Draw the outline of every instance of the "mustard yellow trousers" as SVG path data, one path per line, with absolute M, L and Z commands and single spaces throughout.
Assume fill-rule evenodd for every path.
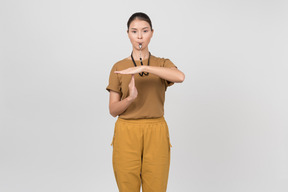
M 118 117 L 118 118 L 115 124 L 114 133 L 111 145 L 113 148 L 113 153 L 112 158 L 114 174 L 117 184 L 119 192 L 140 192 L 140 188 L 142 183 L 142 192 L 166 192 L 167 187 L 170 163 L 170 148 L 171 146 L 168 127 L 164 117 L 152 119 L 125 120 Z

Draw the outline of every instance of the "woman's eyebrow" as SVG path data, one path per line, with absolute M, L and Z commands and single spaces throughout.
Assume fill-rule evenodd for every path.
M 137 30 L 137 28 L 136 28 L 132 28 L 130 29 Z M 141 28 L 144 29 L 149 28 L 147 27 L 143 27 L 145 28 Z

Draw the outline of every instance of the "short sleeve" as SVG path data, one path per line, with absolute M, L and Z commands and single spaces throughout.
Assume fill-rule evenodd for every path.
M 174 63 L 169 59 L 165 59 L 164 62 L 163 67 L 168 67 L 166 68 L 175 67 L 177 68 L 176 64 L 175 66 Z M 166 87 L 170 86 L 174 84 L 174 82 L 172 82 L 165 80 L 165 83 Z
M 177 68 L 176 64 L 175 66 L 174 63 L 169 59 L 165 59 L 164 62 L 163 66 L 166 67 L 176 67 Z
M 110 90 L 117 92 L 121 94 L 121 88 L 120 81 L 118 76 L 119 75 L 113 72 L 116 71 L 116 65 L 114 64 L 110 72 L 109 81 L 109 83 L 107 87 L 106 86 L 106 90 L 110 92 Z

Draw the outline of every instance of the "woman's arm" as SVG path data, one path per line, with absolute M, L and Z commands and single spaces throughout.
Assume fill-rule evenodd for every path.
M 156 75 L 163 79 L 167 80 L 171 82 L 173 82 L 180 83 L 184 81 L 185 77 L 184 73 L 179 70 L 175 67 L 169 67 L 171 68 L 165 67 L 147 66 L 141 66 L 145 69 L 143 69 L 144 72 L 148 72 Z
M 124 112 L 128 107 L 136 98 L 138 94 L 137 90 L 135 86 L 135 81 L 134 76 L 132 73 L 132 77 L 128 87 L 129 87 L 129 96 L 126 98 L 122 100 L 121 101 L 120 95 L 119 93 L 111 90 L 110 89 L 109 107 L 110 114 L 114 117 Z
M 110 114 L 114 117 L 115 117 L 120 114 L 124 112 L 132 102 L 132 99 L 128 97 L 122 100 L 120 100 L 120 94 L 116 92 L 112 91 L 110 91 L 109 108 Z
M 176 68 L 177 67 L 169 67 L 171 68 L 165 67 L 147 66 L 136 66 L 138 67 L 133 67 L 120 71 L 115 71 L 115 73 L 124 74 L 135 74 L 143 72 L 148 72 L 156 75 L 165 80 L 172 82 L 180 83 L 184 81 L 185 77 L 184 73 Z

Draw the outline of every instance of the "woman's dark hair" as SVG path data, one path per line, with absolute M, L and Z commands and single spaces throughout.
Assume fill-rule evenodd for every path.
M 129 30 L 129 27 L 132 21 L 136 19 L 142 20 L 148 22 L 151 28 L 151 30 L 153 30 L 152 27 L 152 23 L 148 15 L 142 12 L 137 12 L 132 15 L 130 17 L 127 23 L 127 30 Z

